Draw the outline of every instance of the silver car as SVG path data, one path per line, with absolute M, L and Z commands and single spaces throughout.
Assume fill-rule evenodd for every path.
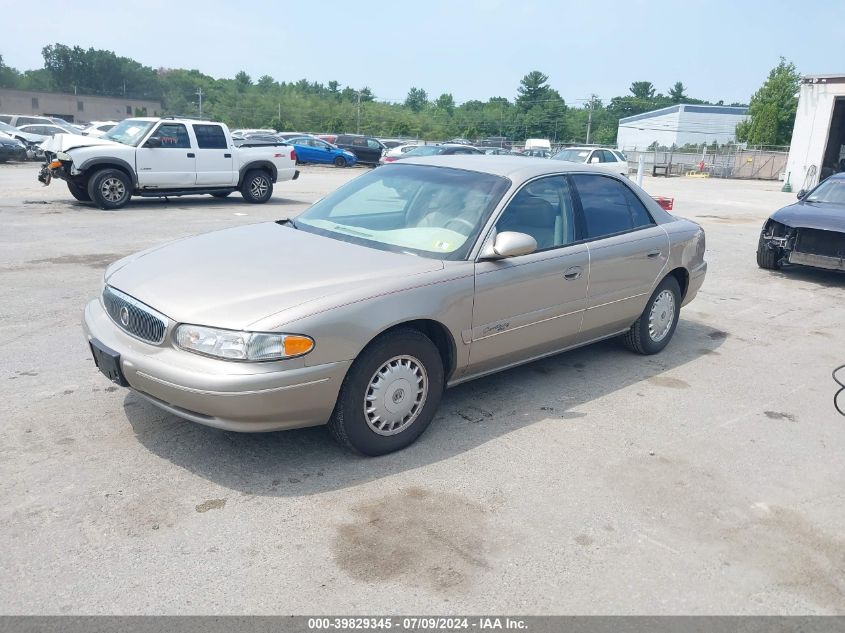
M 598 340 L 619 336 L 636 353 L 655 354 L 668 344 L 678 323 L 680 307 L 695 298 L 706 273 L 704 232 L 696 223 L 674 217 L 628 180 L 588 166 L 515 156 L 469 156 L 412 157 L 364 174 L 323 198 L 294 220 L 248 225 L 175 241 L 119 260 L 105 271 L 102 294 L 85 307 L 84 326 L 96 364 L 108 377 L 176 416 L 221 429 L 255 432 L 328 424 L 336 439 L 365 455 L 379 455 L 406 447 L 422 434 L 435 415 L 444 388 Z

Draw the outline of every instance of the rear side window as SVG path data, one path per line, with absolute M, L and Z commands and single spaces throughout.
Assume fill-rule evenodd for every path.
M 0 121 L 1 121 L 8 124 L 10 123 L 12 118 L 11 115 L 0 115 Z
M 587 174 L 577 174 L 572 176 L 582 207 L 588 239 L 596 239 L 628 231 L 652 224 L 652 220 L 643 205 L 626 186 L 610 177 Z
M 221 126 L 217 125 L 210 125 L 194 124 L 193 128 L 197 141 L 199 149 L 227 149 L 228 147 L 226 136 Z

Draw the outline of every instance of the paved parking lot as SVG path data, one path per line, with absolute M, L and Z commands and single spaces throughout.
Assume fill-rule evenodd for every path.
M 794 199 L 776 183 L 685 179 L 646 179 L 649 193 L 676 197 L 675 213 L 698 220 L 707 229 L 709 273 L 700 296 L 684 310 L 673 343 L 658 357 L 639 357 L 609 341 L 460 386 L 446 393 L 436 420 L 419 442 L 403 452 L 376 459 L 357 458 L 336 446 L 323 428 L 262 435 L 237 435 L 182 421 L 111 385 L 95 370 L 80 328 L 82 307 L 97 294 L 104 266 L 121 256 L 170 239 L 231 226 L 291 216 L 362 170 L 307 167 L 298 181 L 279 184 L 272 202 L 259 206 L 207 197 L 135 201 L 119 212 L 105 212 L 73 201 L 60 181 L 45 189 L 36 181 L 37 165 L 0 165 L 0 481 L 0 608 L 4 614 L 197 613 L 567 613 L 586 614 L 845 613 L 845 421 L 833 410 L 831 369 L 845 362 L 844 275 L 810 271 L 769 272 L 757 269 L 754 254 L 759 227 L 768 213 Z M 266 273 L 282 283 L 296 273 L 296 266 Z

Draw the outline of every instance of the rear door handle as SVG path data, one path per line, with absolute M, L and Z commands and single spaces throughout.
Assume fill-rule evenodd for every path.
M 189 152 L 188 154 L 187 152 L 187 157 L 190 158 L 195 158 L 195 153 Z
M 647 252 L 647 257 L 653 259 L 658 257 L 661 255 L 661 251 L 657 250 L 658 251 L 652 251 L 648 253 Z
M 224 158 L 231 158 L 232 155 L 229 153 L 225 153 L 224 156 Z
M 579 266 L 574 266 L 566 270 L 564 274 L 564 278 L 568 280 L 573 280 L 579 278 L 584 270 Z

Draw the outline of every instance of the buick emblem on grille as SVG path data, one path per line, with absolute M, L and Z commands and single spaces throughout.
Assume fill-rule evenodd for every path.
M 120 307 L 119 316 L 120 321 L 123 326 L 128 327 L 129 323 L 129 312 L 127 306 Z

